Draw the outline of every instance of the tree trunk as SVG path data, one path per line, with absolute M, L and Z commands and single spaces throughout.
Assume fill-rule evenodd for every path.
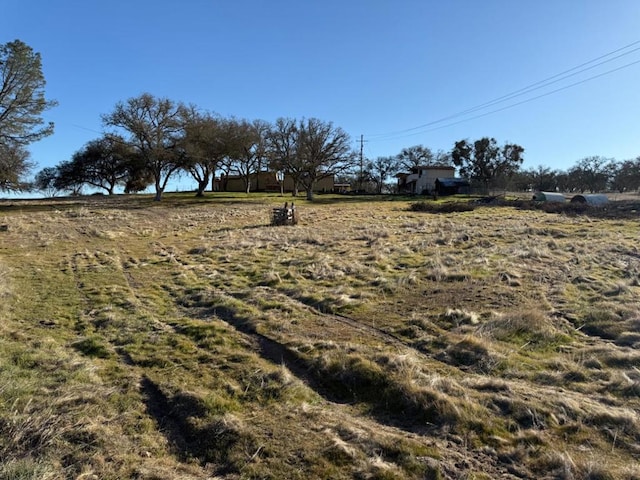
M 163 192 L 163 189 L 159 181 L 156 181 L 155 183 L 155 187 L 156 193 L 154 199 L 154 201 L 161 201 Z
M 314 197 L 313 189 L 314 188 L 310 187 L 306 189 L 306 199 L 310 201 L 313 201 Z
M 198 181 L 198 186 L 197 191 L 195 196 L 198 197 L 202 197 L 204 196 L 204 192 L 208 184 L 208 179 L 206 179 Z

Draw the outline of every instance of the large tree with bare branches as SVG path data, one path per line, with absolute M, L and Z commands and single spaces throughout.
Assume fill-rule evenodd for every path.
M 356 158 L 356 154 L 351 147 L 351 140 L 348 134 L 339 127 L 335 127 L 332 122 L 325 122 L 316 118 L 308 118 L 296 122 L 289 119 L 278 119 L 269 137 L 269 142 L 273 164 L 281 166 L 286 173 L 293 177 L 295 183 L 305 189 L 307 199 L 313 200 L 315 186 L 319 180 L 336 175 L 352 167 Z
M 356 158 L 356 154 L 352 148 L 350 136 L 342 129 L 334 126 L 332 122 L 325 122 L 314 118 L 299 121 L 298 148 L 298 156 L 302 174 L 299 180 L 306 192 L 307 200 L 313 200 L 313 191 L 317 182 L 324 178 L 336 175 L 352 167 Z
M 267 153 L 269 160 L 269 169 L 276 173 L 289 175 L 293 181 L 293 188 L 292 192 L 293 196 L 297 195 L 300 182 L 301 170 L 302 164 L 298 162 L 298 126 L 296 120 L 288 118 L 278 118 L 269 131 L 267 135 Z M 283 178 L 279 182 L 282 190 L 282 181 L 284 177 L 276 177 Z
M 131 98 L 124 102 L 117 103 L 113 112 L 102 116 L 104 125 L 120 129 L 128 133 L 128 142 L 135 149 L 154 180 L 155 192 L 155 200 L 160 201 L 169 179 L 180 169 L 184 167 L 186 159 L 184 153 L 178 146 L 183 136 L 186 106 L 166 98 L 157 98 L 147 92 L 139 96 Z
M 216 170 L 227 155 L 230 147 L 230 137 L 234 131 L 232 122 L 221 118 L 213 114 L 200 112 L 192 106 L 185 111 L 184 126 L 184 135 L 181 143 L 181 147 L 186 155 L 184 169 L 193 177 L 197 184 L 196 196 L 201 197 L 215 175 Z

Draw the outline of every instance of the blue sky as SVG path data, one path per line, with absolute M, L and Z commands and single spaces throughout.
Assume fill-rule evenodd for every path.
M 80 0 L 1 0 L 0 44 L 19 38 L 42 55 L 47 97 L 58 101 L 60 105 L 43 115 L 57 124 L 54 135 L 30 146 L 37 170 L 64 160 L 102 133 L 101 115 L 112 111 L 116 103 L 144 92 L 192 104 L 225 116 L 272 121 L 279 117 L 318 117 L 343 128 L 352 136 L 354 148 L 359 148 L 360 135 L 365 135 L 364 154 L 370 158 L 398 153 L 403 147 L 421 144 L 436 150 L 450 150 L 456 140 L 493 136 L 501 143 L 514 141 L 525 148 L 525 167 L 545 166 L 564 170 L 585 156 L 600 155 L 621 160 L 640 156 L 640 62 L 640 22 L 640 3 L 636 0 L 189 0 L 111 0 L 107 2 Z M 609 62 L 565 79 L 465 116 L 458 114 L 600 57 Z M 188 187 L 192 184 L 184 178 L 179 185 Z M 615 55 L 604 56 L 626 46 Z

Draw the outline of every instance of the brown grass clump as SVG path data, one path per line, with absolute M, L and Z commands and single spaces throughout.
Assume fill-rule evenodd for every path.
M 514 311 L 502 313 L 494 313 L 492 318 L 482 324 L 478 329 L 477 333 L 481 336 L 515 344 L 522 348 L 544 348 L 569 341 L 569 337 L 565 334 L 555 325 L 553 320 L 542 313 L 534 310 L 530 311 Z
M 445 354 L 442 358 L 453 365 L 463 367 L 472 367 L 477 371 L 486 373 L 490 371 L 495 362 L 492 357 L 490 350 L 487 344 L 481 340 L 473 337 L 468 336 L 462 340 L 452 344 L 445 350 Z
M 450 202 L 419 202 L 413 203 L 410 207 L 412 211 L 434 213 L 442 213 L 465 212 L 473 211 L 475 209 L 475 205 L 469 202 L 457 201 L 452 201 Z

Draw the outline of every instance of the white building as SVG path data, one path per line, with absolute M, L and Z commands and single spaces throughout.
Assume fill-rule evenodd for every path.
M 421 194 L 432 194 L 436 189 L 435 181 L 439 178 L 455 178 L 455 168 L 447 166 L 418 166 L 412 168 L 411 173 L 401 173 L 395 176 L 398 178 L 398 193 Z

